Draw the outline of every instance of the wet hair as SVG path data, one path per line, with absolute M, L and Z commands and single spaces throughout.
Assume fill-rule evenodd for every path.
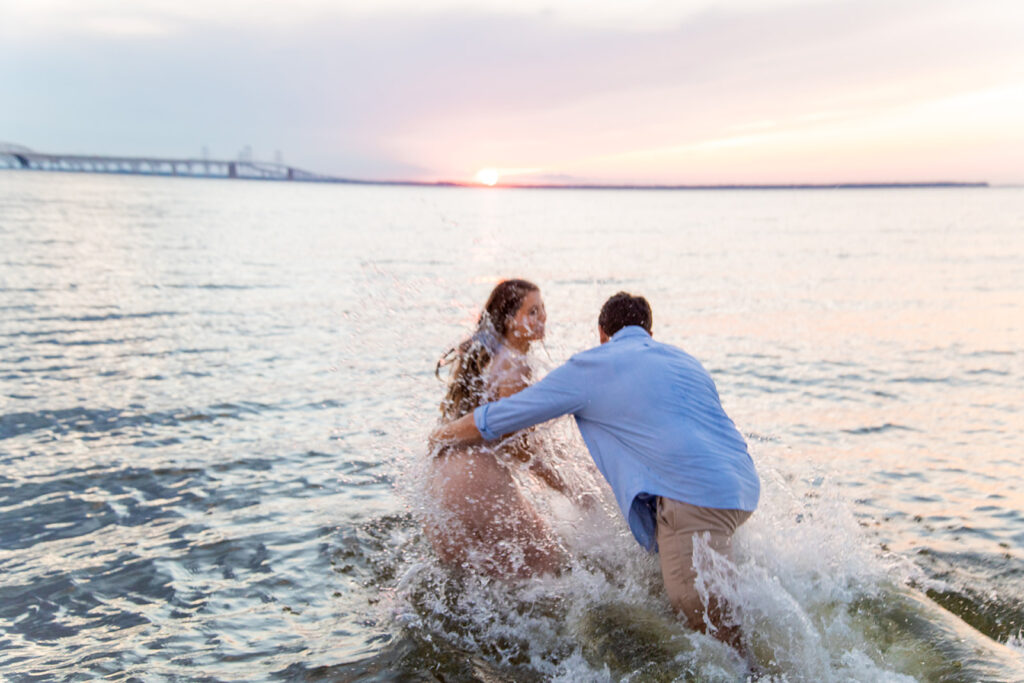
M 611 337 L 624 327 L 633 325 L 640 326 L 650 333 L 652 328 L 652 313 L 650 305 L 643 296 L 634 296 L 624 291 L 620 291 L 608 299 L 602 307 L 599 317 L 598 324 L 605 334 Z
M 525 298 L 530 292 L 540 291 L 538 286 L 521 278 L 501 281 L 492 291 L 479 318 L 473 335 L 445 353 L 437 363 L 435 374 L 440 378 L 440 369 L 449 364 L 453 365 L 449 378 L 446 395 L 440 406 L 443 421 L 454 420 L 472 411 L 486 400 L 483 372 L 502 344 L 510 323 L 522 305 Z

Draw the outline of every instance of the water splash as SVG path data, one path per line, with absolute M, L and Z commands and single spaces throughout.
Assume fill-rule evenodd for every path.
M 736 533 L 732 560 L 716 554 L 699 541 L 695 551 L 701 592 L 721 594 L 732 607 L 731 617 L 742 629 L 746 658 L 709 636 L 692 632 L 672 613 L 665 598 L 656 559 L 637 547 L 620 517 L 609 490 L 593 476 L 583 444 L 568 425 L 559 424 L 542 431 L 543 450 L 576 485 L 588 485 L 596 503 L 585 510 L 521 477 L 521 486 L 549 520 L 567 554 L 567 568 L 560 575 L 505 581 L 464 570 L 450 571 L 440 564 L 425 540 L 413 537 L 394 567 L 396 580 L 384 608 L 400 635 L 383 656 L 396 671 L 429 671 L 443 678 L 542 680 L 650 680 L 879 681 L 1012 679 L 1024 672 L 1018 651 L 984 637 L 909 586 L 925 581 L 918 567 L 873 545 L 844 495 L 823 476 L 795 476 L 788 461 L 764 448 L 754 454 L 763 480 L 763 498 L 757 513 Z M 431 501 L 410 469 L 404 492 L 414 513 L 411 523 L 430 511 Z

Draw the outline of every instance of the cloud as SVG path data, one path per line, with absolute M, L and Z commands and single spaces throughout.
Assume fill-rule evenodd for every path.
M 19 106 L 0 111 L 1 136 L 39 149 L 194 156 L 204 143 L 216 156 L 231 156 L 248 143 L 265 159 L 279 149 L 295 165 L 352 176 L 440 178 L 471 177 L 479 167 L 542 168 L 544 174 L 597 175 L 614 181 L 615 169 L 603 160 L 656 159 L 644 151 L 699 146 L 761 133 L 823 144 L 820 132 L 825 127 L 863 141 L 870 121 L 901 118 L 908 111 L 942 121 L 942 136 L 963 137 L 985 106 L 1005 108 L 1008 116 L 980 116 L 1000 125 L 1022 110 L 1013 98 L 940 111 L 923 105 L 987 89 L 1012 88 L 1024 80 L 1024 6 L 1010 2 L 823 2 L 819 1 L 587 3 L 520 2 L 350 3 L 303 0 L 283 8 L 279 3 L 62 0 L 0 1 L 0 84 Z M 661 178 L 673 168 L 637 164 L 628 173 Z M 789 172 L 796 173 L 782 147 L 763 144 Z M 732 156 L 703 147 L 707 169 Z
M 788 8 L 827 5 L 835 0 L 634 0 L 628 3 L 615 0 L 369 0 L 290 0 L 286 6 L 276 0 L 0 0 L 0 12 L 23 30 L 34 28 L 44 32 L 77 33 L 95 17 L 124 18 L 129 20 L 197 26 L 233 26 L 238 28 L 302 26 L 312 22 L 375 21 L 405 17 L 417 20 L 434 16 L 487 15 L 499 17 L 536 19 L 559 25 L 625 31 L 662 32 L 698 15 L 713 13 L 741 14 Z

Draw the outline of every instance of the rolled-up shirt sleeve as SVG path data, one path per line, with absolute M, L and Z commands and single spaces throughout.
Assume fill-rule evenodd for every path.
M 571 358 L 567 363 L 553 371 L 540 382 L 504 399 L 478 407 L 474 412 L 475 425 L 485 440 L 495 440 L 505 435 L 547 421 L 565 414 L 577 412 L 586 405 L 585 374 L 580 364 Z

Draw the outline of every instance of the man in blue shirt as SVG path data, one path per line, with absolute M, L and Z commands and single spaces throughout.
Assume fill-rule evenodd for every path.
M 598 319 L 601 345 L 577 354 L 538 383 L 514 395 L 484 406 L 434 432 L 434 440 L 464 444 L 491 440 L 571 412 L 594 461 L 609 484 L 636 540 L 646 549 L 658 552 L 666 589 L 673 607 L 684 615 L 693 628 L 706 632 L 708 616 L 715 636 L 737 646 L 739 632 L 722 621 L 722 605 L 712 596 L 706 610 L 695 588 L 696 569 L 693 565 L 693 535 L 707 533 L 711 547 L 727 554 L 733 533 L 758 505 L 760 483 L 743 438 L 722 408 L 714 382 L 698 361 L 677 347 L 654 341 L 651 335 L 652 314 L 647 300 L 621 291 L 605 303 Z

